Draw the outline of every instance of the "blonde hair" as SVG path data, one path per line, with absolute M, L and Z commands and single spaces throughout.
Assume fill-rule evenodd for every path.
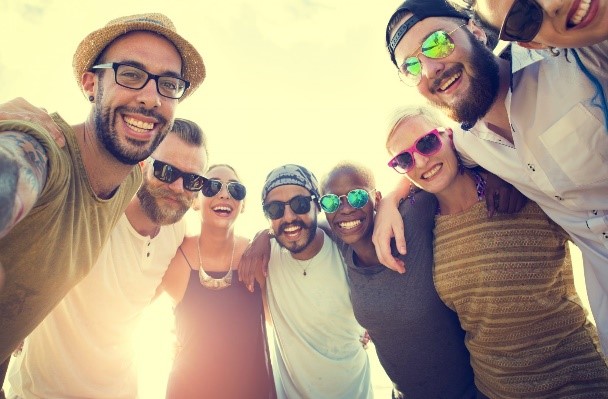
M 390 153 L 388 144 L 395 132 L 395 130 L 400 123 L 409 119 L 419 116 L 423 118 L 432 125 L 436 127 L 446 127 L 450 125 L 449 119 L 441 113 L 430 107 L 420 106 L 404 106 L 395 110 L 390 118 L 387 130 L 388 132 L 385 144 L 386 151 Z

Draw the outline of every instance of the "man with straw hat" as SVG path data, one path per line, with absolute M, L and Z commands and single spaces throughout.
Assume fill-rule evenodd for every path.
M 89 272 L 114 226 L 137 190 L 142 178 L 141 169 L 135 166 L 151 154 L 171 128 L 177 104 L 195 90 L 206 76 L 202 58 L 195 48 L 177 33 L 172 21 L 162 14 L 140 14 L 116 19 L 90 34 L 78 45 L 73 60 L 74 76 L 91 104 L 91 111 L 84 122 L 70 126 L 57 114 L 50 115 L 65 137 L 65 147 L 59 148 L 47 130 L 36 124 L 20 121 L 0 121 L 0 264 L 4 267 L 5 281 L 0 291 L 0 361 L 4 361 L 18 345 L 75 284 Z

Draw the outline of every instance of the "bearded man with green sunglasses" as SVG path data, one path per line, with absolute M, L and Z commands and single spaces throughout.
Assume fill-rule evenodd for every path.
M 416 87 L 419 93 L 469 131 L 454 128 L 454 143 L 463 160 L 479 165 L 510 183 L 530 199 L 538 203 L 547 214 L 568 233 L 582 253 L 588 297 L 604 351 L 608 348 L 608 199 L 608 130 L 608 120 L 604 94 L 608 85 L 608 75 L 603 68 L 608 62 L 608 43 L 604 42 L 572 53 L 571 61 L 544 53 L 530 53 L 512 45 L 511 59 L 502 59 L 492 53 L 488 40 L 497 32 L 485 30 L 441 0 L 407 0 L 390 17 L 386 32 L 386 41 L 391 59 L 402 73 L 419 75 Z M 387 195 L 376 218 L 374 240 L 380 261 L 390 267 L 398 269 L 398 263 L 390 253 L 389 238 L 395 236 L 399 251 L 404 254 L 403 225 L 393 204 L 408 191 L 403 186 L 398 193 Z M 420 61 L 420 68 L 410 66 L 413 56 Z M 429 44 L 436 44 L 444 50 L 435 49 Z

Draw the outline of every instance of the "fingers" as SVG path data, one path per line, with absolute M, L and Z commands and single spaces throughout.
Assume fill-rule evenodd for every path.
M 0 105 L 0 120 L 19 120 L 34 123 L 40 125 L 46 130 L 47 130 L 59 147 L 65 147 L 65 138 L 62 132 L 49 115 L 46 109 L 41 107 L 36 107 L 31 104 L 21 97 L 19 97 Z
M 493 217 L 495 213 L 496 209 L 495 202 L 496 196 L 496 192 L 495 190 L 487 189 L 485 193 L 485 198 L 488 215 L 489 218 Z

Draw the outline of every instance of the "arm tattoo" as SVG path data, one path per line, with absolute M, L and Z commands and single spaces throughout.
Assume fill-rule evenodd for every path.
M 44 148 L 34 137 L 23 133 L 8 132 L 0 134 L 0 238 L 32 208 L 44 186 L 47 175 L 47 157 Z M 18 204 L 25 206 L 22 208 L 15 208 L 16 198 L 20 198 Z

